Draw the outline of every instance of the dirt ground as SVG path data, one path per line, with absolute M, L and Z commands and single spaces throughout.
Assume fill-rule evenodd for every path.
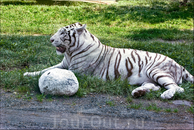
M 159 106 L 166 108 L 177 108 L 179 112 L 166 112 L 162 111 L 160 112 L 148 111 L 144 109 L 135 109 L 129 108 L 126 102 L 126 98 L 116 96 L 93 94 L 91 94 L 81 98 L 75 97 L 52 97 L 53 100 L 45 99 L 41 102 L 37 101 L 36 94 L 32 95 L 32 99 L 28 100 L 23 98 L 17 98 L 17 95 L 12 92 L 7 92 L 1 89 L 0 113 L 1 121 L 0 123 L 1 129 L 68 129 L 66 128 L 73 129 L 180 129 L 193 129 L 193 114 L 186 111 L 192 103 L 192 102 L 185 101 L 182 105 L 182 101 L 177 101 L 164 102 L 157 100 L 153 100 L 133 99 L 133 103 L 142 103 L 144 107 L 150 103 L 155 103 Z M 106 102 L 112 102 L 112 105 Z

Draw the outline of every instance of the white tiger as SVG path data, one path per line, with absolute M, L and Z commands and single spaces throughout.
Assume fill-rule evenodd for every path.
M 143 95 L 151 90 L 159 90 L 161 85 L 168 90 L 161 94 L 161 98 L 165 99 L 169 99 L 173 97 L 176 92 L 184 92 L 184 89 L 178 86 L 177 84 L 181 84 L 183 79 L 194 83 L 194 77 L 185 69 L 180 65 L 170 58 L 161 54 L 138 50 L 132 49 L 115 48 L 104 45 L 93 35 L 86 29 L 86 25 L 83 25 L 79 23 L 76 23 L 59 29 L 50 39 L 52 45 L 56 47 L 57 54 L 64 54 L 64 57 L 61 63 L 41 71 L 33 72 L 28 72 L 24 73 L 24 76 L 33 76 L 38 75 L 48 70 L 55 68 L 69 69 L 71 71 L 89 75 L 96 76 L 105 80 L 109 80 L 115 79 L 119 77 L 124 80 L 124 78 L 128 80 L 129 84 L 134 85 L 142 85 L 131 92 L 134 97 L 138 97 Z M 160 86 L 156 85 L 159 84 Z

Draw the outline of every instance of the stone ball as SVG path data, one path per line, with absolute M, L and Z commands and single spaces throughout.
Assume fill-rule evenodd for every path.
M 76 77 L 73 72 L 65 69 L 60 69 L 56 68 L 47 71 L 43 73 L 39 79 L 39 84 L 40 92 L 44 94 L 59 95 L 64 95 L 69 96 L 73 95 L 78 91 L 79 85 L 78 81 Z

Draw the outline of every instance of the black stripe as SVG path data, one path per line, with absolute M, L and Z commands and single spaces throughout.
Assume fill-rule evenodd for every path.
M 74 47 L 76 42 L 76 40 L 75 33 L 76 35 L 75 31 L 72 36 L 75 40 L 73 44 L 71 45 L 70 45 L 69 49 L 72 47 Z M 70 34 L 69 35 L 70 37 Z
M 155 62 L 156 58 L 158 54 L 156 52 L 156 55 L 153 62 L 152 63 L 147 70 L 147 71 L 152 67 Z M 150 72 L 149 75 L 150 77 Z
M 94 36 L 90 33 L 91 38 L 92 36 L 93 41 L 95 41 Z
M 115 66 L 114 64 L 114 69 L 115 79 L 119 78 L 120 74 L 118 70 L 120 63 L 121 59 L 121 55 L 120 51 L 119 51 L 116 57 Z M 118 58 L 119 56 L 119 60 Z
M 71 59 L 76 56 L 84 52 L 88 51 L 91 47 L 95 45 L 96 44 L 89 44 L 86 48 L 72 56 Z
M 72 41 L 70 34 L 70 32 L 67 33 L 67 34 L 69 37 L 70 45 Z
M 174 77 L 176 82 L 177 80 L 177 67 L 175 62 L 175 67 L 174 65 L 175 70 Z
M 149 53 L 150 52 L 146 51 L 147 56 L 149 57 Z
M 107 70 L 106 77 L 107 80 L 110 80 L 108 73 L 110 72 L 108 72 L 109 70 L 110 62 L 115 50 L 115 48 L 113 48 L 113 50 L 108 62 Z
M 176 83 L 167 83 L 169 84 L 165 83 L 161 85 L 164 87 L 166 87 L 166 86 L 174 84 L 177 85 Z
M 140 73 L 143 67 L 143 63 L 144 62 L 140 63 L 141 62 L 141 58 L 137 52 L 135 51 L 136 56 L 137 54 L 138 60 L 139 72 L 138 76 L 139 75 L 140 77 Z
M 82 57 L 77 57 L 77 58 L 73 60 L 75 60 L 85 57 L 89 55 L 93 52 L 97 50 L 95 49 L 99 47 L 97 47 L 90 52 L 85 55 L 80 56 Z
M 71 64 L 71 66 L 77 65 L 81 63 L 85 62 L 85 60 L 82 60 L 82 61 L 74 63 L 75 64 Z M 74 69 L 76 69 L 75 67 Z M 79 68 L 79 67 L 78 66 L 78 68 Z
M 101 54 L 99 54 L 97 59 L 96 60 L 96 61 L 89 65 L 92 66 L 98 62 L 99 61 L 99 62 L 103 59 L 102 57 L 100 61 L 99 60 L 100 58 L 102 53 L 104 49 L 104 47 L 103 45 L 100 53 Z
M 179 83 L 182 77 L 182 68 L 184 67 L 180 66 L 181 69 L 180 70 L 181 73 L 178 81 L 176 82 Z
M 130 77 L 132 74 L 133 65 L 130 60 L 129 57 L 126 59 L 126 63 L 124 64 L 126 64 L 126 68 L 128 73 L 127 72 L 127 77 L 126 78 Z M 130 64 L 130 69 L 129 66 L 128 61 Z
M 131 55 L 133 60 L 136 64 L 135 58 L 133 54 L 133 52 L 132 50 Z
M 162 61 L 155 65 L 155 67 L 158 66 L 166 60 L 167 56 L 165 56 L 165 57 Z
M 84 43 L 81 45 L 77 48 L 76 48 L 70 52 L 70 57 L 72 54 L 72 53 L 80 49 L 84 44 Z
M 105 59 L 107 52 L 108 54 L 108 49 L 106 48 L 109 48 L 105 45 L 104 44 L 105 48 L 103 57 L 103 61 Z M 100 75 L 101 73 L 103 69 L 103 67 L 100 72 Z
M 168 77 L 172 79 L 173 79 L 172 76 L 168 75 L 161 75 L 156 78 L 156 81 L 157 83 L 160 78 Z

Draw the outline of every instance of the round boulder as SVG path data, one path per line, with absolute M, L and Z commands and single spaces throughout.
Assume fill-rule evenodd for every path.
M 65 69 L 60 69 L 57 68 L 49 70 L 42 74 L 40 78 L 39 79 L 39 84 L 40 92 L 45 94 L 58 95 L 65 95 L 69 96 L 73 95 L 78 91 L 79 85 L 78 81 L 76 77 L 73 72 L 70 71 Z

